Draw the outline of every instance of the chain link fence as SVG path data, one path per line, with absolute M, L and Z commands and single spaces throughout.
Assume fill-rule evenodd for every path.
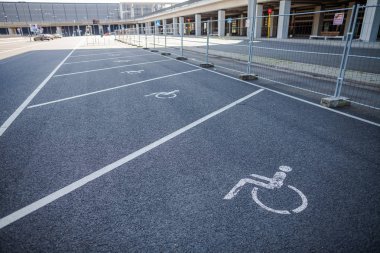
M 203 20 L 199 22 L 181 22 L 168 24 L 140 25 L 118 32 L 118 39 L 129 44 L 149 49 L 203 66 L 215 68 L 237 76 L 246 75 L 257 75 L 260 80 L 265 80 L 275 86 L 313 93 L 321 98 L 326 97 L 332 97 L 339 98 L 364 107 L 379 115 L 380 105 L 380 42 L 364 42 L 363 38 L 370 37 L 368 29 L 373 21 L 364 17 L 364 12 L 370 8 L 374 11 L 380 11 L 380 6 L 365 6 L 355 5 L 351 8 L 328 10 L 280 15 L 276 14 L 263 16 L 257 16 L 251 20 L 244 18 L 228 18 L 224 20 Z M 290 24 L 286 30 L 280 25 L 283 21 Z M 348 21 L 342 23 L 343 18 Z

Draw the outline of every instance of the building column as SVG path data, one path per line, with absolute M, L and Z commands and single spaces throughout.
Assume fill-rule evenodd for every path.
M 195 35 L 197 36 L 201 36 L 202 23 L 201 20 L 201 14 L 195 14 Z
M 247 29 L 247 35 L 249 39 L 251 35 L 250 32 L 252 29 L 252 22 L 255 22 L 256 20 L 256 15 L 257 0 L 248 0 L 247 19 L 248 24 Z
M 178 36 L 178 18 L 174 17 L 173 20 L 173 36 Z
M 140 34 L 139 24 L 136 24 L 135 26 L 136 34 Z
M 209 20 L 210 20 L 210 33 L 208 34 L 212 35 L 213 33 L 213 19 L 211 16 Z
M 162 20 L 163 28 L 163 35 L 165 35 L 166 37 L 167 33 L 167 20 L 165 19 Z
M 182 36 L 184 35 L 184 17 L 179 17 L 179 35 Z
M 159 35 L 160 31 L 159 27 L 161 26 L 156 24 L 158 23 L 156 22 L 154 22 L 154 33 L 157 35 Z
M 62 27 L 56 27 L 56 33 L 63 35 L 62 34 Z
M 255 29 L 254 38 L 261 38 L 262 36 L 262 28 L 263 18 L 256 18 L 255 23 Z M 256 7 L 256 17 L 259 16 L 263 16 L 263 6 L 262 4 L 258 4 Z
M 278 27 L 277 34 L 277 38 L 281 39 L 285 39 L 288 38 L 289 22 L 289 16 L 279 16 L 278 21 Z M 280 6 L 279 15 L 283 15 L 290 14 L 291 2 L 291 0 L 281 0 L 280 2 Z
M 239 28 L 239 36 L 243 36 L 244 29 L 245 25 L 245 21 L 244 16 L 242 13 L 239 18 L 240 18 L 239 21 L 239 26 L 238 24 Z
M 360 39 L 367 42 L 375 42 L 377 39 L 377 35 L 379 30 L 380 20 L 380 7 L 367 7 L 365 10 L 361 33 L 360 35 Z M 367 0 L 367 5 L 380 5 L 380 0 Z
M 322 26 L 323 17 L 323 13 L 315 13 L 313 16 L 313 20 L 311 36 L 312 35 L 318 36 L 320 33 Z M 321 11 L 321 6 L 316 6 L 314 10 L 315 12 Z
M 146 22 L 145 25 L 145 33 L 149 35 L 151 34 L 151 31 L 150 22 Z
M 218 36 L 220 37 L 225 36 L 225 11 L 223 10 L 218 10 Z
M 13 28 L 8 28 L 8 33 L 9 35 L 13 35 L 17 34 L 16 30 Z

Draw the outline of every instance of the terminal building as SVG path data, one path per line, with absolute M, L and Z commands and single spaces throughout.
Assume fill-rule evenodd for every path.
M 36 24 L 42 27 L 50 33 L 61 32 L 65 35 L 73 35 L 77 29 L 83 30 L 85 26 L 91 24 L 95 20 L 99 21 L 99 24 L 109 31 L 118 29 L 134 27 L 140 32 L 152 33 L 163 30 L 172 34 L 177 35 L 183 32 L 189 35 L 201 36 L 207 33 L 205 22 L 210 21 L 210 29 L 212 34 L 219 36 L 247 36 L 249 29 L 249 17 L 256 17 L 255 28 L 255 38 L 263 37 L 283 39 L 294 38 L 342 38 L 346 35 L 352 14 L 351 8 L 356 5 L 371 6 L 367 8 L 359 8 L 353 38 L 368 42 L 380 41 L 380 0 L 193 0 L 181 2 L 177 1 L 163 3 L 158 0 L 152 1 L 134 0 L 136 1 L 121 1 L 117 3 L 79 3 L 54 3 L 2 2 L 0 12 L 0 34 L 28 34 L 31 25 Z M 341 16 L 341 23 L 335 24 L 336 14 Z M 146 28 L 156 26 L 166 27 L 164 29 Z M 180 31 L 180 23 L 184 23 L 184 31 Z

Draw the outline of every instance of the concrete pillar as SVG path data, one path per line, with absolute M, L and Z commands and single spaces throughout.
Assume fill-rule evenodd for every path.
M 344 22 L 345 27 L 344 28 L 344 35 L 346 35 L 348 31 L 350 21 L 352 14 L 352 10 L 348 10 L 347 13 L 347 17 L 345 17 Z M 352 8 L 355 4 L 355 2 L 350 2 L 349 4 L 349 8 Z
M 239 21 L 239 36 L 243 36 L 244 31 L 245 23 L 244 15 L 242 13 L 239 18 L 240 18 Z
M 255 25 L 255 29 L 254 38 L 261 38 L 262 36 L 262 28 L 263 18 L 256 18 Z M 259 3 L 256 7 L 256 17 L 259 16 L 263 16 L 263 6 L 261 3 L 259 6 Z
M 224 36 L 225 36 L 225 11 L 223 10 L 218 10 L 218 35 L 219 37 Z
M 157 24 L 157 22 L 154 22 L 154 33 L 157 35 L 161 34 L 160 33 L 160 26 L 161 25 Z
M 179 33 L 181 37 L 184 33 L 184 27 L 185 29 L 184 24 L 184 17 L 179 17 Z
M 318 36 L 321 30 L 323 22 L 323 13 L 316 13 L 313 16 L 313 20 L 311 36 L 312 35 Z M 315 11 L 321 11 L 321 6 L 316 6 L 314 10 Z
M 8 33 L 9 35 L 13 35 L 17 34 L 16 30 L 13 28 L 8 28 Z
M 139 24 L 136 24 L 135 26 L 136 34 L 140 34 Z
M 167 20 L 165 19 L 162 20 L 163 28 L 163 33 L 166 37 L 167 33 Z
M 210 20 L 210 35 L 214 34 L 213 33 L 213 29 L 214 25 L 213 19 L 211 16 L 209 20 Z
M 174 17 L 173 20 L 173 36 L 177 36 L 178 34 L 178 18 Z
M 201 36 L 201 31 L 202 27 L 201 16 L 200 14 L 195 14 L 195 35 L 197 36 Z
M 377 39 L 377 35 L 379 31 L 380 21 L 380 7 L 367 7 L 365 10 L 361 33 L 360 35 L 360 39 L 367 42 L 375 42 Z M 380 0 L 367 0 L 367 6 L 374 5 L 380 5 Z
M 289 16 L 279 16 L 278 21 L 277 38 L 281 39 L 285 39 L 288 38 L 289 22 Z M 291 2 L 291 0 L 281 0 L 280 2 L 280 6 L 279 15 L 281 15 L 290 14 Z
M 146 22 L 148 23 L 145 23 L 145 26 L 146 34 L 150 35 L 151 33 L 151 31 L 150 22 Z
M 247 12 L 248 14 L 247 21 L 249 25 L 248 24 L 247 31 L 247 35 L 249 39 L 251 35 L 252 26 L 252 22 L 255 22 L 256 20 L 256 16 L 257 0 L 248 0 L 248 8 Z
M 63 35 L 62 34 L 62 27 L 56 27 L 56 33 Z

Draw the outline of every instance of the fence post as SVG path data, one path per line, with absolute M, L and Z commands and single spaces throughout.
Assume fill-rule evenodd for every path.
M 137 30 L 138 28 L 138 47 L 141 47 L 140 33 L 141 33 L 140 25 L 139 24 Z
M 252 74 L 252 67 L 251 67 L 253 56 L 253 45 L 255 30 L 255 25 L 256 17 L 253 13 L 249 20 L 250 22 L 250 27 L 249 25 L 250 31 L 249 31 L 248 54 L 247 73 L 247 74 L 240 75 L 239 78 L 243 80 L 256 80 L 258 75 Z
M 207 24 L 207 30 L 206 47 L 206 54 L 205 63 L 200 64 L 201 67 L 206 68 L 211 68 L 215 66 L 211 63 L 209 63 L 209 45 L 210 29 L 210 22 L 208 19 Z
M 180 56 L 175 59 L 180 60 L 188 60 L 186 59 L 188 58 L 184 57 L 183 50 L 183 46 L 184 30 L 184 22 L 181 21 L 179 25 L 180 29 L 181 41 L 181 46 L 180 50 L 181 56 Z
M 354 5 L 352 10 L 354 14 L 351 17 L 348 30 L 347 29 L 347 34 L 343 52 L 342 59 L 340 66 L 339 75 L 337 78 L 336 86 L 334 96 L 335 98 L 340 97 L 345 75 L 348 60 L 354 34 L 356 23 L 357 22 L 358 10 L 359 9 L 357 5 Z
M 153 48 L 155 49 L 156 48 L 155 45 L 155 37 L 156 29 L 154 28 L 156 28 L 154 25 L 153 36 Z

